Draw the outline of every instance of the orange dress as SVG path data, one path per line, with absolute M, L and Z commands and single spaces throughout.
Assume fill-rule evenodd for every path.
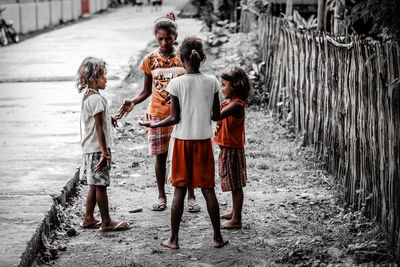
M 217 131 L 216 135 L 212 141 L 220 146 L 225 147 L 240 148 L 244 148 L 245 142 L 245 123 L 244 125 L 245 115 L 241 118 L 235 118 L 234 116 L 230 116 L 222 120 L 217 123 Z M 243 105 L 244 103 L 243 99 L 238 98 L 222 103 L 220 107 L 222 111 L 226 107 L 233 102 L 241 102 Z
M 245 115 L 241 118 L 235 118 L 234 116 L 230 116 L 218 122 L 217 134 L 212 141 L 220 146 L 220 152 L 218 162 L 218 170 L 221 181 L 221 188 L 223 192 L 240 190 L 242 188 L 246 186 L 247 177 L 245 153 L 244 149 L 245 141 Z M 244 104 L 243 100 L 237 98 L 222 104 L 221 107 L 221 111 L 233 102 L 240 102 Z

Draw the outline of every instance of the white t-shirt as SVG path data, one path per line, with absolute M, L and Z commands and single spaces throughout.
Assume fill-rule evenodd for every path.
M 111 118 L 109 112 L 107 100 L 99 94 L 93 94 L 88 97 L 82 101 L 81 116 L 80 123 L 81 125 L 80 129 L 81 145 L 83 153 L 92 153 L 101 151 L 100 146 L 97 135 L 95 124 L 95 120 L 94 116 L 102 111 L 103 119 L 103 129 L 107 148 L 109 148 L 111 144 L 111 133 L 112 129 Z
M 211 138 L 213 136 L 212 129 L 212 113 L 214 96 L 219 90 L 219 81 L 213 76 L 201 73 L 196 74 L 185 74 L 179 77 L 172 79 L 167 86 L 167 90 L 171 95 L 175 96 L 179 99 L 180 107 L 180 120 L 179 124 L 175 125 L 171 136 L 178 139 L 187 140 L 203 140 Z

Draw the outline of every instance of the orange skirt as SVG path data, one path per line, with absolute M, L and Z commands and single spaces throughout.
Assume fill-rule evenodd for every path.
M 171 178 L 173 186 L 184 187 L 190 186 L 193 188 L 215 188 L 215 183 L 214 177 L 215 173 L 214 158 L 212 147 L 211 139 L 201 140 L 187 140 L 175 139 L 174 142 L 173 152 L 171 166 Z

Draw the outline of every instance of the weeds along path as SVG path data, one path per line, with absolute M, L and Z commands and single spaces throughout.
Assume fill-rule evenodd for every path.
M 229 245 L 221 249 L 212 248 L 212 228 L 200 190 L 194 190 L 202 209 L 200 213 L 194 214 L 184 211 L 180 232 L 180 249 L 174 251 L 161 247 L 160 242 L 169 238 L 170 211 L 173 189 L 170 184 L 166 186 L 168 201 L 167 211 L 157 212 L 149 210 L 157 197 L 157 189 L 154 174 L 154 157 L 148 155 L 145 129 L 138 126 L 136 122 L 144 116 L 147 104 L 143 103 L 137 106 L 133 112 L 121 122 L 116 134 L 113 155 L 112 184 L 109 189 L 109 199 L 112 218 L 128 220 L 131 224 L 131 229 L 124 232 L 102 233 L 97 230 L 81 230 L 78 226 L 84 215 L 87 187 L 81 187 L 80 194 L 69 208 L 60 213 L 64 223 L 54 235 L 54 244 L 64 244 L 67 248 L 65 252 L 59 252 L 58 259 L 53 260 L 54 266 L 252 266 L 283 266 L 300 264 L 298 266 L 325 266 L 336 263 L 342 266 L 352 266 L 358 262 L 363 262 L 384 260 L 388 250 L 380 250 L 385 244 L 381 237 L 380 230 L 371 223 L 365 221 L 361 215 L 349 212 L 340 206 L 335 195 L 336 181 L 324 172 L 312 149 L 301 147 L 301 143 L 290 131 L 264 112 L 250 108 L 247 111 L 246 123 L 247 143 L 246 150 L 248 177 L 248 184 L 244 191 L 245 197 L 243 211 L 243 229 L 230 231 L 223 229 L 223 236 L 230 241 Z M 110 94 L 114 95 L 111 109 L 114 114 L 123 99 L 136 95 L 141 88 L 126 82 L 118 87 L 110 89 Z M 216 175 L 216 190 L 221 213 L 229 211 L 232 205 L 231 194 L 220 191 L 219 178 Z M 72 227 L 77 229 L 77 236 L 67 237 L 65 230 Z M 364 244 L 374 244 L 372 252 L 367 246 L 367 253 L 362 254 Z M 142 208 L 142 212 L 130 213 L 138 207 Z M 141 84 L 142 79 L 137 75 L 135 80 Z M 215 159 L 219 151 L 215 146 Z

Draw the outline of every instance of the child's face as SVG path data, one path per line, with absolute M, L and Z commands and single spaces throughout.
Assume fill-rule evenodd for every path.
M 104 73 L 98 78 L 96 82 L 94 90 L 95 89 L 105 89 L 107 80 L 106 76 L 106 72 L 102 72 Z
M 161 52 L 166 53 L 167 53 L 171 52 L 172 48 L 177 36 L 176 35 L 176 34 L 169 33 L 168 31 L 161 29 L 157 31 L 155 36 L 156 38 L 156 40 L 160 48 Z
M 230 82 L 221 78 L 222 90 L 223 95 L 225 99 L 231 99 L 231 98 L 233 95 L 233 90 L 231 86 L 230 87 Z

